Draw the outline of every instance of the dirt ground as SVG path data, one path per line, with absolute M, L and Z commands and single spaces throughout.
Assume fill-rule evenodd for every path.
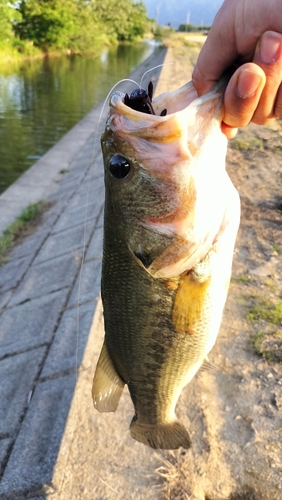
M 241 223 L 234 256 L 233 275 L 221 329 L 210 359 L 218 368 L 200 373 L 183 391 L 177 407 L 177 414 L 190 431 L 193 443 L 192 450 L 156 452 L 130 439 L 128 428 L 132 415 L 132 406 L 126 390 L 115 414 L 99 414 L 93 410 L 89 395 L 89 387 L 102 338 L 97 343 L 97 331 L 102 332 L 100 301 L 97 309 L 82 371 L 79 375 L 78 390 L 74 400 L 53 483 L 54 489 L 47 498 L 97 500 L 111 499 L 202 500 L 282 500 L 282 244 L 282 121 L 267 127 L 250 126 L 243 130 L 230 142 L 227 161 L 228 172 L 241 197 L 242 210 Z M 156 93 L 175 89 L 188 81 L 199 50 L 198 42 L 189 38 L 179 41 L 176 36 L 168 51 L 166 61 L 174 63 L 164 67 L 160 84 Z
M 236 138 L 230 141 L 227 158 L 227 170 L 241 197 L 241 223 L 237 239 L 233 265 L 233 276 L 219 336 L 210 358 L 218 370 L 201 373 L 183 390 L 178 406 L 178 414 L 182 421 L 186 421 L 192 435 L 193 447 L 191 451 L 167 452 L 163 454 L 165 462 L 159 471 L 164 479 L 163 498 L 179 500 L 185 499 L 218 500 L 267 500 L 282 499 L 282 259 L 282 121 L 278 121 L 270 126 L 262 127 L 251 125 L 237 134 Z M 193 67 L 198 53 L 197 47 L 188 49 L 174 42 L 174 48 L 170 49 L 167 58 L 174 64 L 166 67 L 166 78 L 162 78 L 160 91 L 172 90 L 187 82 L 187 59 Z

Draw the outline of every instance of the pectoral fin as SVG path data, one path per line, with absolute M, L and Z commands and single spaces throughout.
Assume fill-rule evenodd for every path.
M 112 412 L 116 411 L 124 387 L 124 383 L 117 373 L 114 367 L 105 343 L 104 342 L 97 365 L 93 381 L 92 390 L 92 395 L 94 407 L 101 412 Z
M 184 277 L 178 288 L 175 299 L 172 314 L 172 321 L 177 332 L 181 333 L 185 333 L 193 335 L 197 329 L 202 317 L 206 301 L 207 293 L 210 282 L 210 278 L 202 282 L 197 281 L 193 275 L 194 274 L 189 274 Z

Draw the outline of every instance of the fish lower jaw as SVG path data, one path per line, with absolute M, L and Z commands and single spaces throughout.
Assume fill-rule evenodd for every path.
M 177 449 L 181 447 L 188 450 L 191 446 L 191 439 L 189 433 L 182 423 L 175 418 L 174 420 L 153 425 L 154 424 L 147 424 L 139 423 L 138 418 L 134 417 L 131 423 L 130 428 L 131 436 L 136 440 L 154 449 Z

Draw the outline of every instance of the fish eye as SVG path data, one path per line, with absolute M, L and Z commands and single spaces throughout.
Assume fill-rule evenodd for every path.
M 130 163 L 124 156 L 117 154 L 110 158 L 109 167 L 110 172 L 114 178 L 119 179 L 125 179 L 128 175 L 130 171 Z

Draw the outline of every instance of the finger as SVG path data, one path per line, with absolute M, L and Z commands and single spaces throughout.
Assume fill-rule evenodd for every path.
M 264 72 L 266 76 L 266 83 L 264 88 L 258 105 L 253 117 L 252 121 L 258 124 L 265 124 L 274 118 L 281 115 L 281 90 L 280 90 L 282 78 L 282 34 L 271 31 L 266 31 L 261 37 L 257 45 L 253 60 Z
M 209 32 L 208 37 L 200 53 L 192 75 L 192 82 L 199 96 L 209 91 L 215 84 L 224 72 L 239 56 L 234 40 L 234 36 L 230 36 L 230 32 L 234 35 L 234 30 L 232 25 L 234 19 L 233 8 L 226 8 L 225 3 L 219 11 Z
M 274 114 L 276 118 L 281 117 L 282 117 L 282 84 L 280 84 L 276 97 L 276 99 L 274 109 Z
M 258 66 L 253 63 L 247 63 L 238 68 L 231 78 L 225 92 L 224 99 L 224 111 L 223 122 L 229 127 L 239 128 L 248 125 L 253 118 L 262 94 L 266 80 L 263 70 Z
M 226 136 L 228 140 L 233 139 L 236 135 L 238 131 L 238 128 L 230 127 L 223 122 L 221 124 L 221 129 L 222 131 Z

